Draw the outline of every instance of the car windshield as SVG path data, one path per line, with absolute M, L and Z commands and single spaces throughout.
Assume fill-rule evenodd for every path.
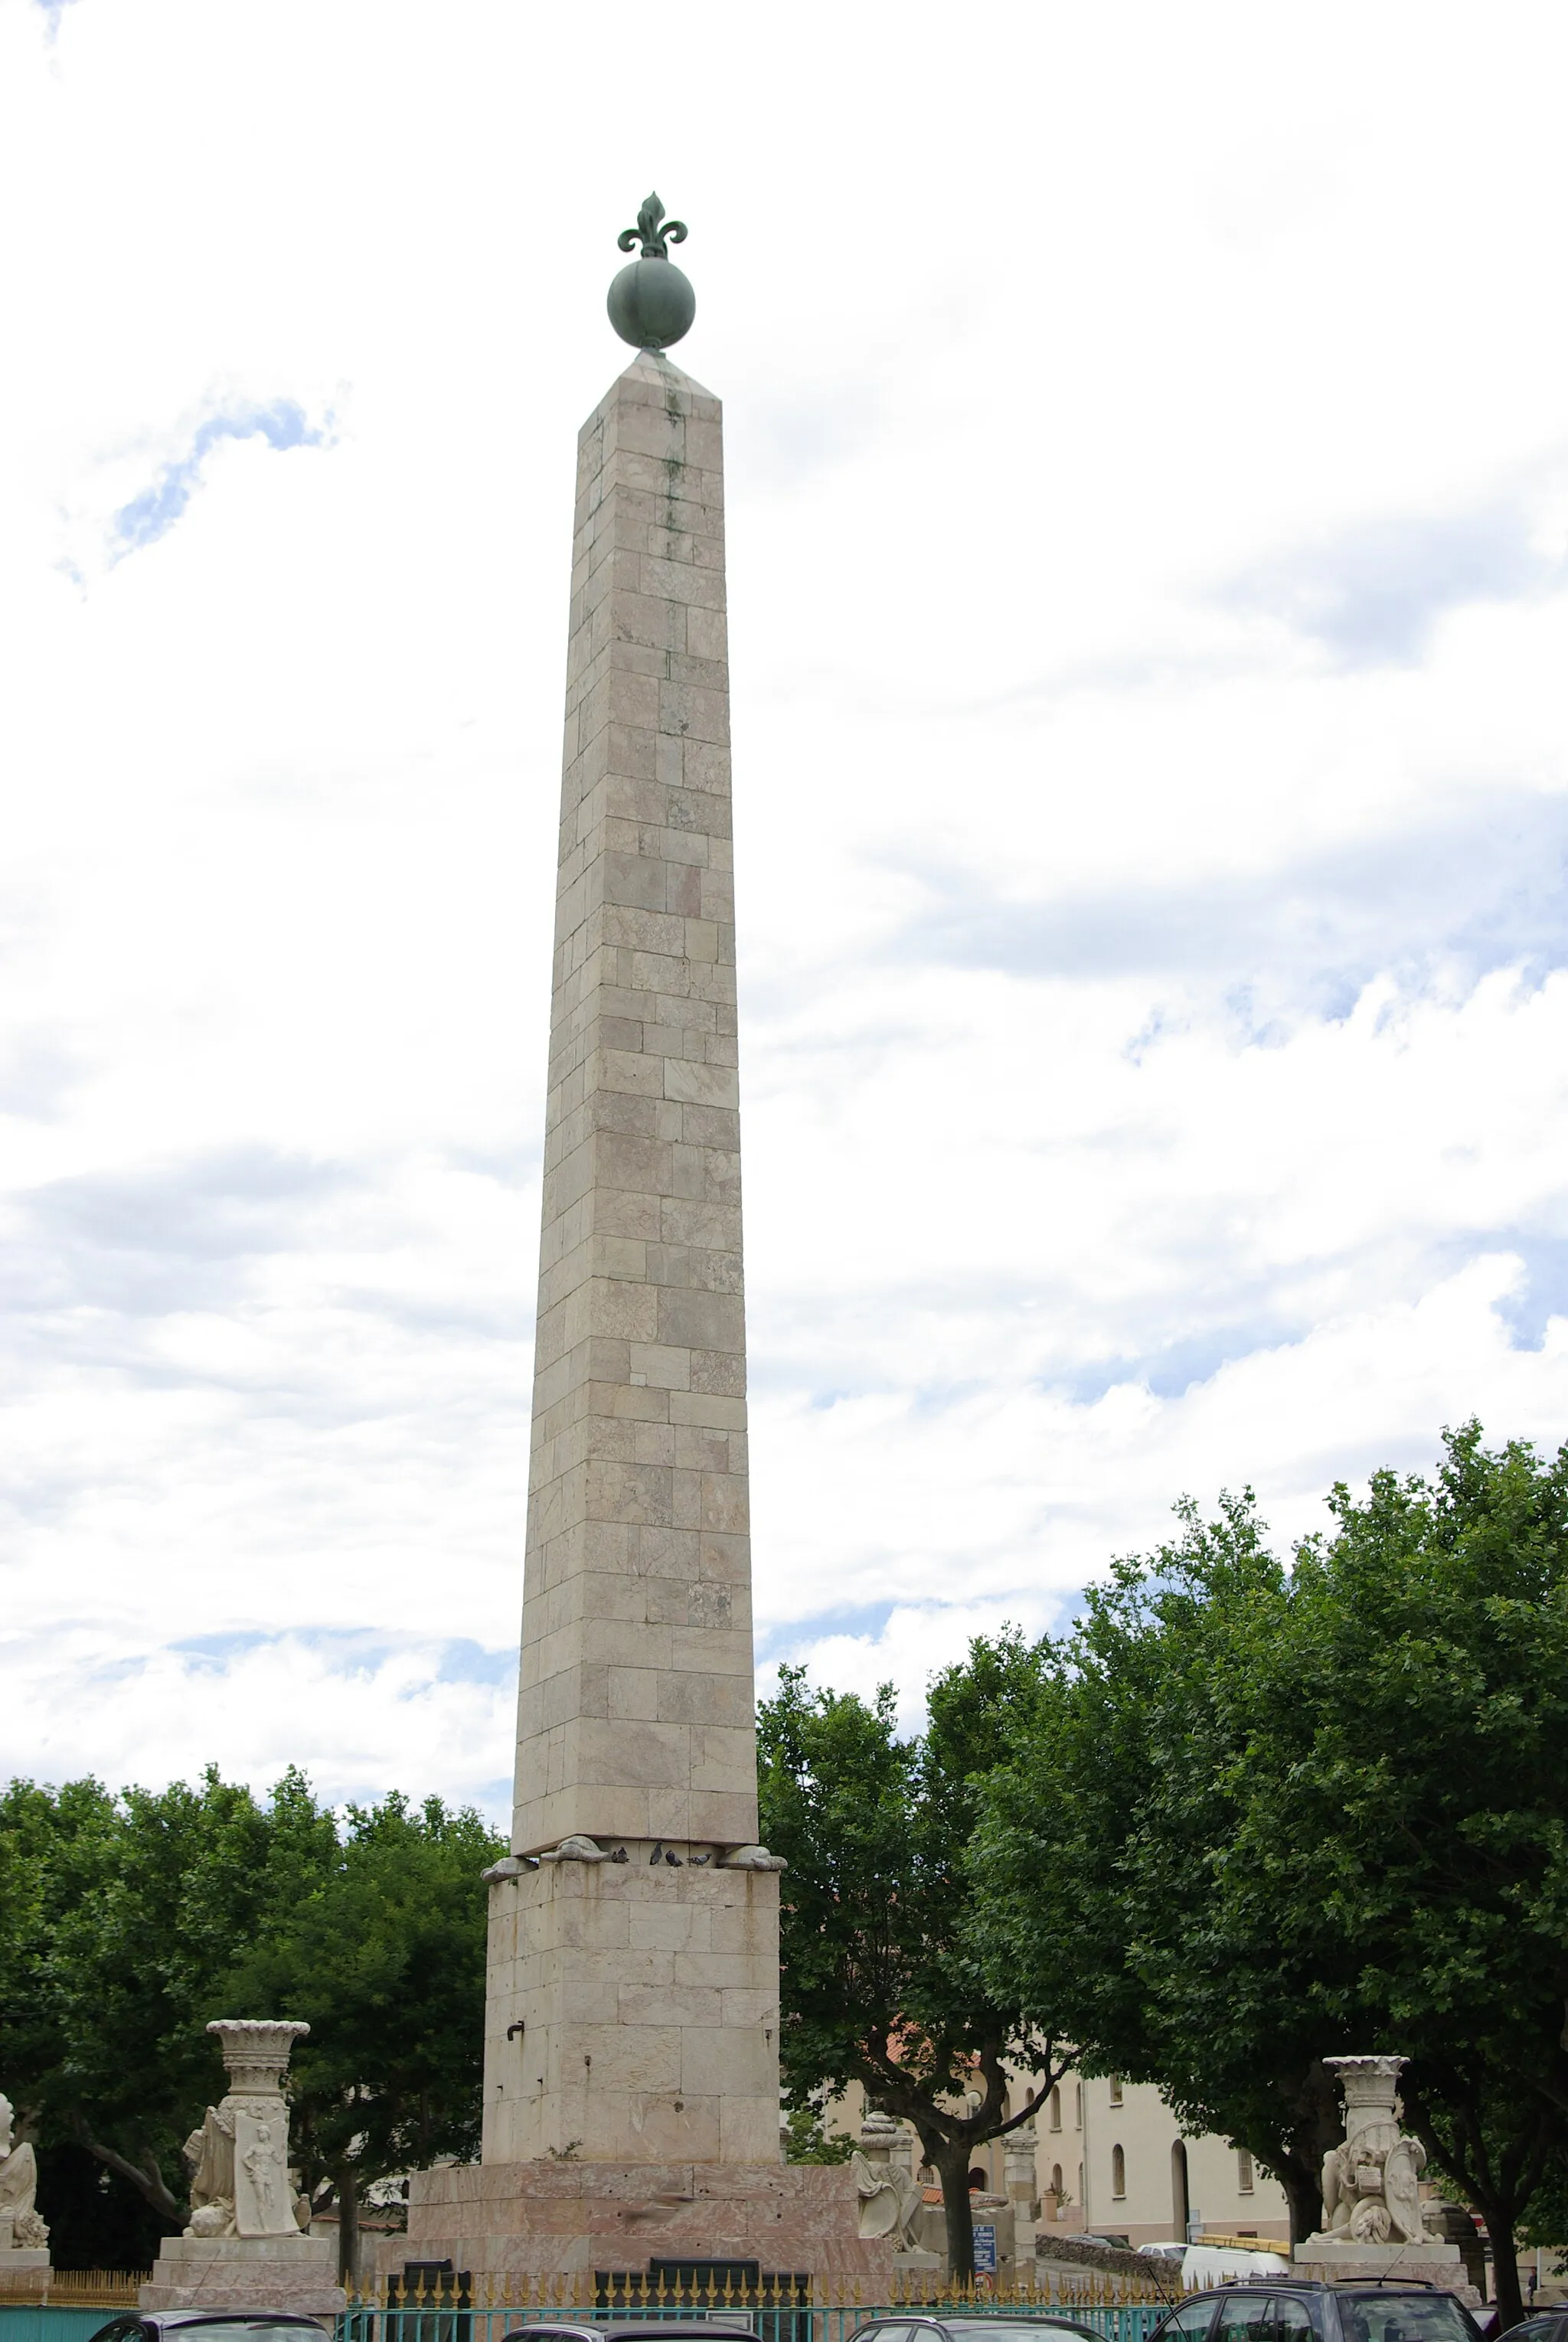
M 188 2327 L 165 2328 L 167 2342 L 174 2342 L 175 2335 L 188 2334 L 192 2342 L 305 2342 L 314 2320 L 273 2318 L 260 2316 L 195 2321 Z
M 1341 2292 L 1337 2298 L 1344 2342 L 1475 2342 L 1474 2331 L 1459 2304 L 1450 2295 L 1381 2291 L 1362 2293 Z

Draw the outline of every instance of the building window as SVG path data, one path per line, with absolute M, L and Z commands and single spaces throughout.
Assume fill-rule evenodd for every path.
M 1237 2185 L 1240 2193 L 1248 2194 L 1254 2192 L 1254 2175 L 1253 2159 L 1250 2151 L 1240 2147 L 1237 2151 Z
M 1059 2202 L 1063 2199 L 1064 2192 L 1063 2168 L 1059 2162 L 1052 2166 L 1050 2192 Z
M 1062 2127 L 1062 2116 L 1061 2095 L 1059 2087 L 1053 2087 L 1050 2094 L 1049 2109 L 1049 2127 L 1054 2131 L 1060 2131 Z
M 1123 2102 L 1123 2087 L 1121 2076 L 1113 2074 L 1109 2078 L 1109 2103 L 1113 2106 L 1120 2106 Z
M 1113 2146 L 1111 2157 L 1112 2194 L 1114 2198 L 1124 2198 L 1125 2195 L 1125 2160 L 1123 2147 L 1120 2144 Z
M 1081 2130 L 1083 2127 L 1084 2105 L 1083 2085 L 1080 2081 L 1074 2087 L 1075 2127 Z

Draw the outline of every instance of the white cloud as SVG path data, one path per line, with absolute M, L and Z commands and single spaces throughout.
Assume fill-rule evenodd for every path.
M 80 0 L 0 10 L 0 191 L 17 235 L 0 446 L 5 863 L 0 876 L 0 1616 L 5 1627 L 0 1767 L 154 1779 L 213 1758 L 261 1782 L 300 1756 L 335 1795 L 395 1783 L 495 1799 L 509 1769 L 574 434 L 620 362 L 602 314 L 615 237 L 651 183 L 691 225 L 692 370 L 727 400 L 759 1626 L 763 1653 L 864 1687 L 891 1672 L 913 1716 L 925 1675 L 979 1626 L 1048 1623 L 1113 1553 L 1161 1536 L 1174 1496 L 1253 1480 L 1283 1538 L 1314 1525 L 1330 1479 L 1430 1459 L 1445 1420 L 1556 1442 L 1564 1425 L 1568 774 L 1560 707 L 1568 633 L 1568 331 L 1551 284 L 1568 173 L 1555 114 L 1565 39 L 1555 11 L 1525 5 L 1479 45 L 1427 10 L 1326 5 L 1300 26 L 1241 5 L 981 8 L 942 32 L 808 2 L 790 28 L 697 0 L 660 34 L 672 103 L 650 134 L 644 15 L 469 5 Z M 150 497 L 134 558 L 107 559 L 115 516 Z

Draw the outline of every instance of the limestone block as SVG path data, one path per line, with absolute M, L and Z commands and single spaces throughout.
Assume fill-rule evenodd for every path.
M 35 2296 L 51 2273 L 50 2248 L 45 2245 L 42 2247 L 0 2247 L 0 2297 L 17 2291 Z

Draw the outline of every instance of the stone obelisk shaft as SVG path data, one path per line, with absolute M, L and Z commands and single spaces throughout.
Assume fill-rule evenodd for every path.
M 756 1829 L 744 1390 L 736 1028 L 720 407 L 667 362 L 644 355 L 621 377 L 580 437 L 552 1024 L 514 1838 L 518 1854 L 554 1845 L 566 1833 L 745 1841 Z
M 514 1830 L 514 1853 L 547 1858 L 493 1888 L 486 2065 L 485 2166 L 567 2154 L 604 2164 L 670 2159 L 777 2164 L 777 1879 L 724 1865 L 757 1827 L 750 1591 L 720 405 L 664 359 L 644 353 L 584 426 L 579 449 Z M 614 1860 L 550 1859 L 574 1835 Z

